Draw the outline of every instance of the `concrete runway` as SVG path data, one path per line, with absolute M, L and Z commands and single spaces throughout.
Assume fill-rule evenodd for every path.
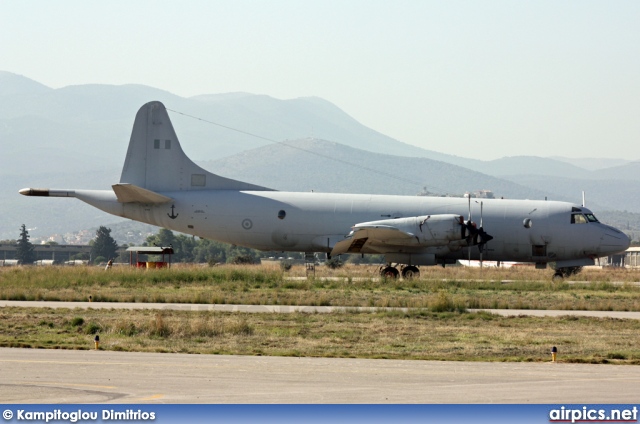
M 407 311 L 407 308 L 350 307 L 312 306 L 263 305 L 201 304 L 139 303 L 91 302 L 60 302 L 38 301 L 14 301 L 0 300 L 0 307 L 29 307 L 97 309 L 147 309 L 193 311 L 212 311 L 258 313 L 292 313 L 296 312 L 317 313 L 330 313 L 335 311 L 350 310 L 366 311 L 397 310 Z M 503 309 L 470 309 L 469 312 L 485 311 L 505 316 L 517 316 L 521 315 L 536 316 L 562 316 L 567 315 L 617 318 L 622 319 L 640 319 L 640 312 L 608 311 L 587 311 L 553 310 Z
M 299 358 L 137 353 L 88 351 L 41 350 L 0 348 L 0 398 L 3 403 L 441 403 L 635 403 L 640 397 L 640 366 L 566 364 L 560 363 L 488 363 L 316 358 Z M 296 306 L 205 305 L 78 302 L 42 302 L 0 301 L 0 307 L 18 307 L 151 309 L 202 311 L 209 310 L 244 312 L 330 312 L 344 308 Z M 510 315 L 584 315 L 640 319 L 640 313 L 631 312 L 500 310 L 490 311 Z
M 313 358 L 263 357 L 78 351 L 0 348 L 0 397 L 3 403 L 579 403 L 636 403 L 640 397 L 640 366 L 591 365 L 554 363 L 483 363 Z

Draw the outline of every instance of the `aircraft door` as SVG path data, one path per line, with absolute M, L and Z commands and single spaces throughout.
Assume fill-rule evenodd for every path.
M 529 240 L 531 256 L 531 260 L 535 262 L 548 262 L 550 254 L 549 247 L 551 240 L 551 236 L 548 215 L 548 208 L 545 204 L 544 206 L 540 206 L 530 212 L 527 218 L 524 218 L 523 223 L 523 227 L 527 230 Z
M 550 228 L 547 223 L 548 211 L 546 207 L 539 207 L 528 210 L 523 210 L 521 205 L 509 205 L 505 211 L 505 226 L 510 229 L 504 244 L 505 254 L 509 259 L 507 260 L 533 262 L 547 262 L 549 257 L 548 246 L 551 241 L 551 237 L 549 233 Z

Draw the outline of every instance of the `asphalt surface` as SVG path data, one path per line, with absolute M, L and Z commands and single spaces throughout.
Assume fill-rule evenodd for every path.
M 78 351 L 0 348 L 0 398 L 3 403 L 597 403 L 636 403 L 640 397 L 640 366 L 564 364 L 560 355 L 557 363 L 492 363 L 313 358 L 134 353 L 92 350 Z M 279 312 L 310 312 L 327 313 L 345 308 L 304 306 L 169 304 L 82 302 L 0 301 L 0 307 L 28 307 L 118 309 L 155 309 L 201 311 L 213 310 L 256 313 Z M 577 311 L 489 310 L 498 314 L 550 316 L 571 315 L 640 319 L 640 312 Z M 381 308 L 358 308 L 368 310 Z
M 111 352 L 90 350 L 84 351 L 0 348 L 0 399 L 5 403 L 420 403 L 636 403 L 640 397 L 640 366 L 627 366 L 550 363 L 483 363 L 318 358 L 264 357 Z

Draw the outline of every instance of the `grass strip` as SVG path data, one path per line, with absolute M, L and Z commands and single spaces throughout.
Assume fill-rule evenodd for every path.
M 590 363 L 640 364 L 640 345 L 636 344 L 640 321 L 583 317 L 502 317 L 487 313 L 437 312 L 426 310 L 379 312 L 359 312 L 351 311 L 322 314 L 292 313 L 243 314 L 239 313 L 132 310 L 95 310 L 5 307 L 0 310 L 0 346 L 7 347 L 74 349 L 93 349 L 94 334 L 99 334 L 102 350 L 206 354 L 412 359 L 417 360 L 496 361 L 520 361 L 533 362 L 550 361 L 550 347 L 558 346 L 560 362 Z
M 171 269 L 143 270 L 121 267 L 108 271 L 95 267 L 30 267 L 0 268 L 0 299 L 13 300 L 85 301 L 89 300 L 109 302 L 281 305 L 400 307 L 435 309 L 444 302 L 456 309 L 478 308 L 491 309 L 548 309 L 573 310 L 640 311 L 640 287 L 636 284 L 640 276 L 639 272 L 620 269 L 601 271 L 586 271 L 575 277 L 578 281 L 551 282 L 549 270 L 521 269 L 478 270 L 458 267 L 454 268 L 424 267 L 421 278 L 412 280 L 379 279 L 376 266 L 352 266 L 336 271 L 320 268 L 315 278 L 303 279 L 304 271 L 299 265 L 286 274 L 276 267 L 254 266 L 229 266 L 215 267 L 175 266 Z

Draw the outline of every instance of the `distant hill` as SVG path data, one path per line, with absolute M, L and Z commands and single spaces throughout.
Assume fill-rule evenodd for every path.
M 563 197 L 568 198 L 577 203 L 581 202 L 581 192 L 585 191 L 587 205 L 595 210 L 613 210 L 635 212 L 640 211 L 640 186 L 637 181 L 623 180 L 600 180 L 551 177 L 531 175 L 511 176 L 509 179 L 525 186 L 540 189 L 552 186 L 555 193 Z
M 598 170 L 594 172 L 598 179 L 621 180 L 626 180 L 638 182 L 640 181 L 640 162 L 636 161 L 632 162 L 629 162 L 625 164 L 605 169 Z
M 588 170 L 598 170 L 602 169 L 616 167 L 622 165 L 630 161 L 624 159 L 602 158 L 571 158 L 556 156 L 551 156 L 550 159 L 552 159 L 571 164 L 578 167 Z
M 185 149 L 190 156 L 203 160 L 214 160 L 279 141 L 312 138 L 330 140 L 352 147 L 377 153 L 409 157 L 422 157 L 445 162 L 495 176 L 510 175 L 514 173 L 572 177 L 587 171 L 576 166 L 563 168 L 563 162 L 554 159 L 534 157 L 515 157 L 484 161 L 427 150 L 401 142 L 362 125 L 335 105 L 317 97 L 282 100 L 263 95 L 244 93 L 210 94 L 184 98 L 156 88 L 140 85 L 81 85 L 52 89 L 23 76 L 0 71 L 0 136 L 13 160 L 0 159 L 0 174 L 30 174 L 35 169 L 40 172 L 65 171 L 69 169 L 120 166 L 126 150 L 135 113 L 142 104 L 152 100 L 162 101 L 171 111 L 170 116 L 181 139 L 186 140 Z M 462 146 L 461 152 L 473 156 L 473 151 Z M 432 144 L 436 149 L 440 140 L 433 140 Z M 240 130 L 234 131 L 219 125 Z
M 191 157 L 210 160 L 217 159 L 274 142 L 313 136 L 346 144 L 362 149 L 401 156 L 446 157 L 442 154 L 421 149 L 388 137 L 362 125 L 331 103 L 315 97 L 281 100 L 267 96 L 242 93 L 196 96 L 192 98 L 183 98 L 155 88 L 139 85 L 93 85 L 71 86 L 54 90 L 24 77 L 0 71 L 0 138 L 10 150 L 12 161 L 6 155 L 1 160 L 0 174 L 30 174 L 35 169 L 41 172 L 64 171 L 79 165 L 86 168 L 119 166 L 125 154 L 135 114 L 141 105 L 152 100 L 162 101 L 171 111 L 170 116 L 182 140 L 190 140 L 184 148 Z M 57 157 L 52 161 L 50 154 L 55 151 Z M 233 131 L 219 125 L 240 130 Z
M 486 161 L 473 168 L 474 169 L 487 174 L 507 178 L 512 175 L 542 175 L 552 177 L 590 178 L 592 172 L 574 165 L 554 159 L 531 156 L 516 156 L 512 157 L 506 157 L 490 161 Z
M 42 84 L 23 76 L 4 71 L 0 71 L 0 96 L 10 96 L 14 95 L 23 96 L 43 94 L 52 90 L 52 89 Z
M 511 182 L 440 161 L 425 158 L 403 157 L 378 154 L 354 148 L 330 141 L 309 138 L 267 146 L 215 161 L 201 161 L 200 165 L 218 174 L 282 190 L 337 192 L 354 193 L 416 195 L 426 187 L 429 192 L 441 195 L 461 195 L 469 191 L 491 189 L 496 195 L 511 198 L 532 198 L 557 197 L 553 193 L 530 189 Z

